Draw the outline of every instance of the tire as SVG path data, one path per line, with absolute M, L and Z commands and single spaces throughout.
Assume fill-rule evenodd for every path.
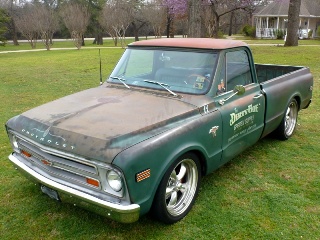
M 291 99 L 286 110 L 284 114 L 284 116 L 279 126 L 276 130 L 275 132 L 277 137 L 282 140 L 286 140 L 290 138 L 293 134 L 296 127 L 298 114 L 299 109 L 297 101 L 293 98 L 294 99 Z
M 200 163 L 196 155 L 192 153 L 187 153 L 182 156 L 173 163 L 167 171 L 160 183 L 155 196 L 152 208 L 152 213 L 158 220 L 167 224 L 175 223 L 185 217 L 191 209 L 199 190 L 200 180 L 201 178 Z

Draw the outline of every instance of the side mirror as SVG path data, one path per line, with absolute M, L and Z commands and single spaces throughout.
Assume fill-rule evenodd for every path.
M 241 85 L 237 85 L 234 87 L 233 94 L 228 97 L 229 98 L 221 99 L 219 102 L 220 105 L 224 105 L 224 103 L 236 95 L 240 95 L 239 96 L 244 94 L 245 92 L 245 87 Z
M 239 96 L 244 94 L 245 93 L 245 89 L 244 86 L 240 85 L 236 85 L 234 88 L 233 92 L 237 94 L 235 95 L 239 95 Z

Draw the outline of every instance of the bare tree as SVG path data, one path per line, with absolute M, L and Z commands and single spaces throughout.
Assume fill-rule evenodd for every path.
M 58 19 L 53 9 L 50 9 L 50 8 L 43 5 L 37 5 L 35 9 L 35 15 L 37 30 L 47 50 L 51 50 L 50 49 L 53 43 L 52 39 L 54 32 L 56 32 L 57 31 L 59 26 Z
M 182 17 L 184 18 L 180 18 L 176 19 L 175 24 L 177 30 L 181 32 L 182 36 L 182 37 L 186 38 L 188 33 L 188 18 L 186 17 Z
M 107 4 L 106 4 L 103 9 L 101 15 L 99 19 L 100 24 L 104 29 L 110 36 L 113 40 L 115 46 L 117 46 L 118 42 L 118 37 L 115 30 L 114 30 L 112 22 L 116 20 L 114 18 L 117 16 L 113 15 L 113 8 L 111 5 Z
M 145 17 L 148 22 L 151 25 L 154 32 L 154 34 L 156 38 L 160 38 L 161 37 L 165 27 L 166 9 L 162 6 L 156 3 L 152 3 L 147 6 L 145 14 Z
M 74 45 L 79 49 L 81 48 L 85 32 L 89 23 L 90 17 L 90 13 L 89 13 L 87 8 L 82 5 L 74 3 L 68 3 L 67 5 L 62 8 L 61 13 L 62 18 L 66 26 L 69 31 L 74 42 Z
M 126 31 L 130 24 L 132 19 L 131 18 L 132 14 L 131 13 L 131 6 L 125 1 L 108 0 L 102 11 L 102 13 L 100 19 L 100 23 L 101 25 L 113 39 L 116 47 L 119 39 L 120 40 L 121 46 L 124 47 L 125 45 L 125 35 Z
M 301 2 L 301 0 L 290 0 L 288 14 L 288 21 L 287 36 L 284 47 L 285 46 L 298 46 L 298 38 L 297 34 L 299 27 L 299 17 Z
M 244 2 L 242 1 L 227 2 L 229 3 L 227 4 L 223 1 L 214 0 L 210 0 L 208 3 L 208 6 L 211 10 L 212 14 L 214 18 L 214 22 L 215 24 L 213 32 L 214 37 L 219 37 L 219 33 L 220 21 L 221 17 L 236 10 L 245 8 L 247 5 L 242 3 Z
M 27 4 L 19 11 L 17 11 L 16 15 L 13 17 L 14 19 L 15 24 L 20 32 L 22 33 L 22 35 L 26 37 L 30 44 L 33 49 L 36 48 L 36 42 L 38 35 L 36 12 L 35 6 L 31 4 Z
M 202 30 L 201 26 L 204 25 L 208 36 L 213 37 L 211 36 L 218 37 L 221 23 L 221 19 L 229 14 L 241 9 L 246 9 L 250 8 L 259 1 L 253 0 L 239 0 L 235 1 L 217 0 L 201 0 L 203 1 L 195 0 L 188 0 L 189 6 L 189 37 L 199 37 L 204 35 L 201 30 Z M 226 18 L 225 21 L 226 25 L 230 22 L 230 18 Z

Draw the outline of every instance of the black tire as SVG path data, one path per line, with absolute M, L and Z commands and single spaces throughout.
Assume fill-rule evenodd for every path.
M 200 181 L 201 177 L 200 164 L 199 160 L 195 154 L 191 153 L 186 153 L 175 161 L 166 172 L 157 190 L 152 207 L 152 212 L 155 217 L 162 222 L 169 224 L 175 223 L 185 217 L 191 209 L 199 190 Z
M 294 99 L 291 99 L 285 111 L 284 116 L 280 124 L 276 130 L 275 129 L 275 134 L 277 137 L 278 138 L 282 140 L 286 140 L 290 138 L 293 134 L 296 127 L 298 114 L 299 109 L 297 101 L 293 98 Z

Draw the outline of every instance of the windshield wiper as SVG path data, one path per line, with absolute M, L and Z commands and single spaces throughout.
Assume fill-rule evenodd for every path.
M 123 78 L 118 77 L 114 77 L 110 76 L 111 79 L 115 79 L 118 80 L 124 85 L 128 88 L 130 89 L 130 87 L 123 81 L 127 81 Z
M 177 94 L 172 91 L 168 88 L 170 86 L 167 84 L 156 81 L 146 80 L 143 81 L 145 82 L 159 85 L 163 88 L 165 89 L 173 95 L 175 96 L 179 96 Z

